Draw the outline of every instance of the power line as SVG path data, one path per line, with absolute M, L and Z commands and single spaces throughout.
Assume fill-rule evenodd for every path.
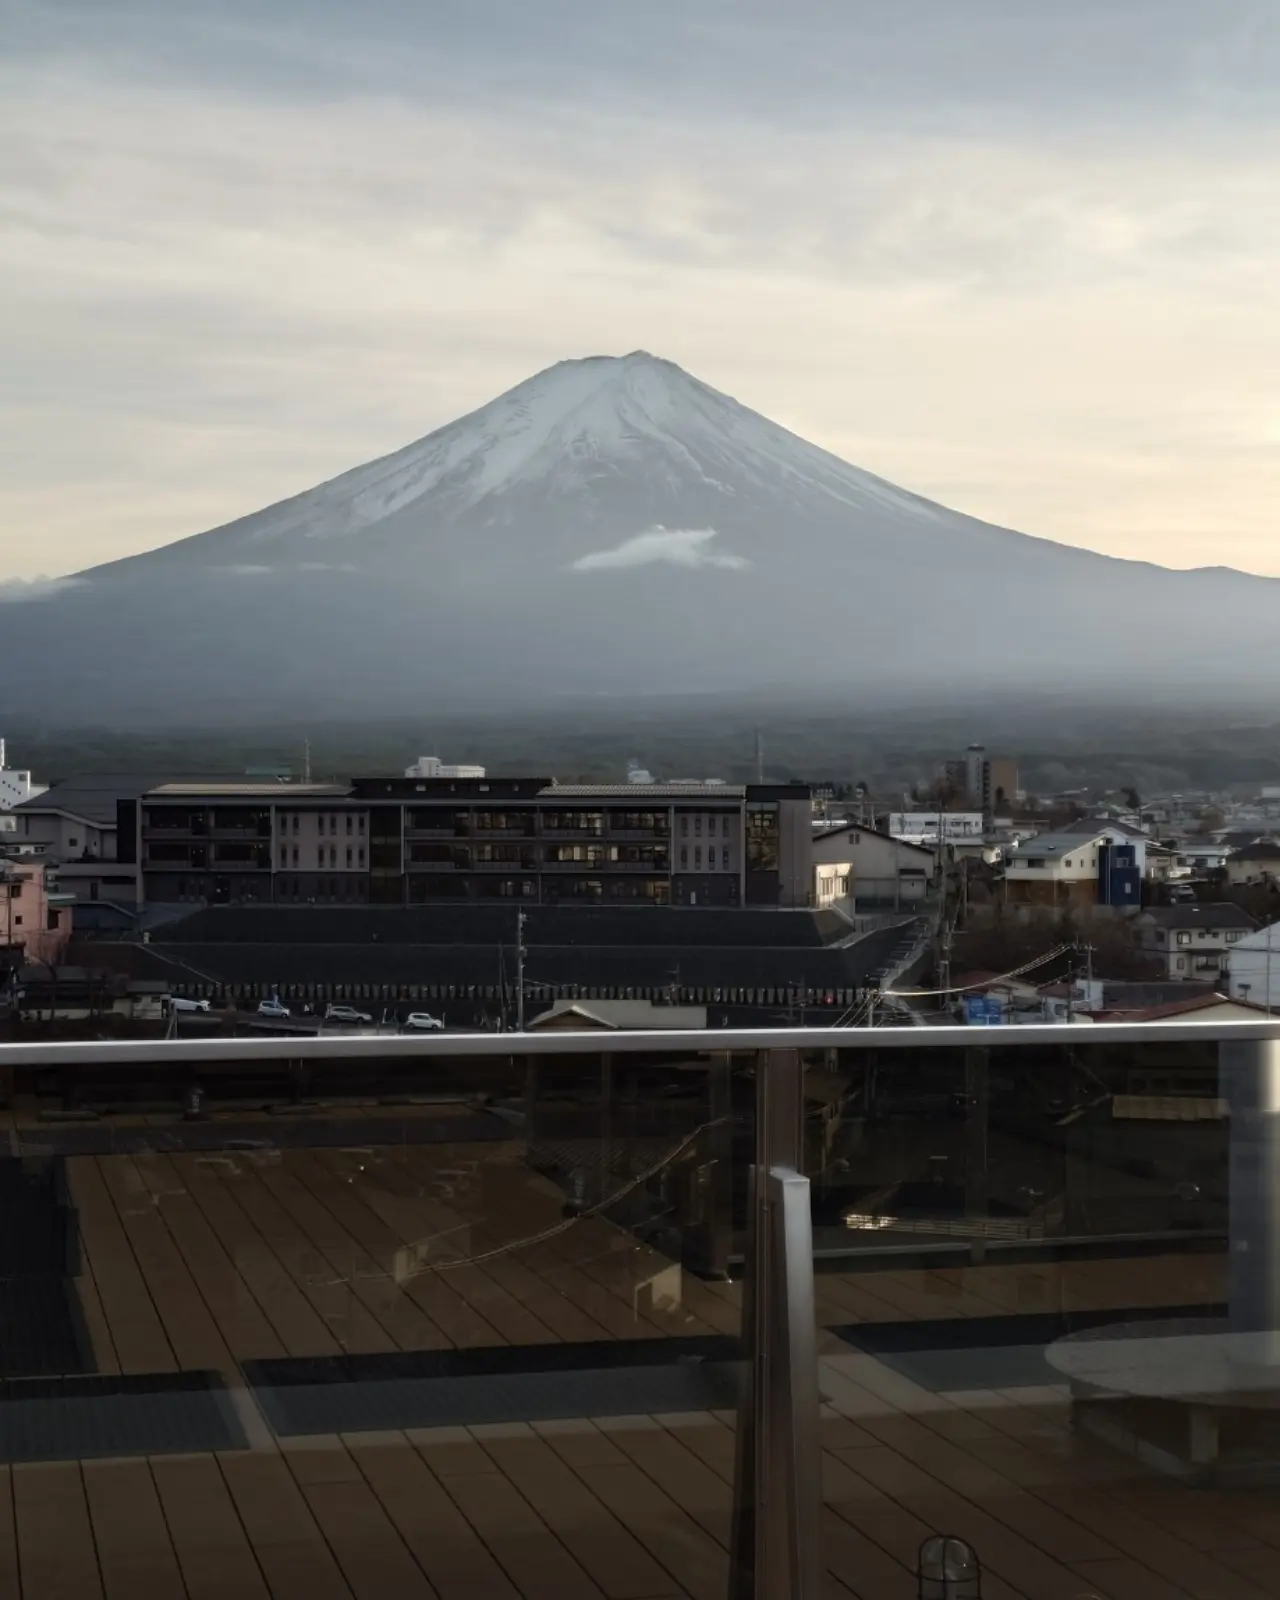
M 883 994 L 897 998 L 933 998 L 948 994 L 961 994 L 991 987 L 995 984 L 1020 976 L 1075 948 L 1073 944 L 1064 943 L 1043 955 L 1012 970 L 966 986 L 951 986 L 946 989 L 924 990 L 884 990 Z

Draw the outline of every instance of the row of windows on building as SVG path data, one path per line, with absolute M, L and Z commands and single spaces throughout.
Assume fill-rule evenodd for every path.
M 364 836 L 366 829 L 366 818 L 364 813 L 315 813 L 316 831 L 322 836 L 328 835 L 337 837 L 341 831 L 347 836 Z M 300 833 L 301 813 L 277 812 L 278 830 L 281 835 L 288 833 L 296 836 Z
M 317 849 L 316 866 L 322 869 L 326 867 L 335 868 L 339 867 L 339 845 L 319 845 Z M 300 847 L 295 844 L 291 846 L 280 845 L 278 855 L 279 869 L 285 870 L 291 867 L 295 869 L 300 866 Z M 363 869 L 366 864 L 366 851 L 363 845 L 356 847 L 346 845 L 342 865 L 349 869 Z
M 702 845 L 695 845 L 692 849 L 692 866 L 694 871 L 702 871 L 704 866 Z M 707 846 L 706 851 L 706 869 L 713 871 L 717 869 L 716 846 Z M 682 845 L 680 849 L 680 870 L 688 870 L 690 865 L 690 848 Z M 720 870 L 726 871 L 730 870 L 730 848 L 724 845 L 721 849 Z
M 726 813 L 719 818 L 720 830 L 724 838 L 730 837 L 730 815 Z M 703 832 L 704 817 L 696 814 L 692 819 L 694 837 L 700 837 Z M 708 837 L 714 837 L 717 830 L 717 819 L 714 814 L 706 818 L 706 832 Z M 683 814 L 680 818 L 680 832 L 682 837 L 688 837 L 690 830 L 690 817 Z

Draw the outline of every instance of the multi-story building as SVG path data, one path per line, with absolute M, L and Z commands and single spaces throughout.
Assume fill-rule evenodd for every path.
M 138 864 L 146 902 L 419 904 L 446 901 L 503 900 L 539 904 L 607 902 L 658 905 L 804 907 L 811 897 L 810 792 L 806 785 L 560 785 L 543 778 L 483 779 L 360 778 L 344 785 L 164 784 L 119 807 L 118 854 Z
M 1231 902 L 1151 907 L 1134 920 L 1135 934 L 1139 946 L 1157 956 L 1165 966 L 1168 978 L 1175 980 L 1218 982 L 1230 969 L 1230 961 L 1237 946 L 1258 927 L 1255 919 Z
M 937 857 L 935 852 L 860 824 L 846 823 L 813 835 L 814 906 L 820 907 L 845 903 L 860 909 L 900 909 L 922 903 L 928 896 L 936 877 Z
M 1039 835 L 1017 846 L 1007 860 L 1004 877 L 1004 893 L 1008 903 L 1044 907 L 1086 907 L 1099 905 L 1136 909 L 1140 906 L 1143 863 L 1138 844 L 1106 828 L 1090 833 L 1061 832 Z
M 31 855 L 0 858 L 0 969 L 19 967 L 23 961 L 49 964 L 61 961 L 71 934 L 71 907 L 74 896 L 58 892 L 49 880 L 44 863 Z

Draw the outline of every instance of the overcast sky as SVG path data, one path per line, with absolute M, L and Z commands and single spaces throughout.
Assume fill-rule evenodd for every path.
M 861 466 L 960 509 L 1031 533 L 1180 566 L 1222 563 L 1280 574 L 1280 5 L 1272 0 L 705 0 L 218 0 L 0 0 L 0 576 L 68 572 L 216 525 L 409 442 L 563 356 L 650 349 Z

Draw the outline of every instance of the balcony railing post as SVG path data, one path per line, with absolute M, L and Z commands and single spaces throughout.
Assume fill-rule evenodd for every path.
M 985 1224 L 988 1211 L 989 1050 L 983 1048 L 972 1048 L 964 1051 L 966 1135 L 965 1170 L 965 1215 L 970 1226 Z M 986 1235 L 979 1225 L 970 1243 L 970 1258 L 979 1263 L 985 1258 Z
M 1234 1331 L 1269 1334 L 1280 1345 L 1280 1039 L 1221 1044 L 1220 1073 L 1230 1108 L 1229 1191 L 1230 1268 L 1230 1322 Z M 1269 1358 L 1280 1362 L 1280 1347 Z
M 731 1600 L 817 1600 L 822 1572 L 819 1545 L 821 1498 L 812 1230 L 808 1181 L 804 1176 L 804 1128 L 803 1068 L 798 1051 L 760 1051 L 756 1066 L 756 1158 L 752 1168 L 743 1321 L 748 1371 L 739 1413 L 731 1583 Z

